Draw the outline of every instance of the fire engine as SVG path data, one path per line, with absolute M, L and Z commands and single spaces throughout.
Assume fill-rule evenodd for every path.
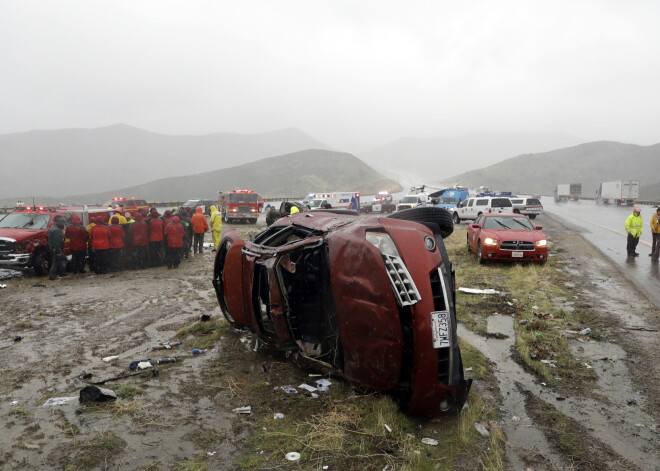
M 83 206 L 71 207 L 52 207 L 42 206 L 34 207 L 22 205 L 18 205 L 16 209 L 0 221 L 0 266 L 25 268 L 32 267 L 36 274 L 46 274 L 52 262 L 50 251 L 48 247 L 48 229 L 55 224 L 55 219 L 59 216 L 63 217 L 68 225 L 72 222 L 72 217 L 75 215 L 82 221 L 83 225 L 87 225 L 90 217 L 99 217 L 103 221 L 107 223 L 111 210 L 105 209 L 89 209 Z M 64 251 L 68 256 L 71 252 L 65 239 Z
M 230 191 L 218 191 L 219 197 L 218 210 L 222 215 L 223 222 L 244 221 L 254 224 L 257 222 L 261 196 L 252 190 L 235 189 Z

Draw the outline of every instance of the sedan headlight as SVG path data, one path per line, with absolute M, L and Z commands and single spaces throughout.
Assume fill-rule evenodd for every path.
M 488 237 L 484 239 L 484 245 L 493 246 L 497 246 L 499 242 L 499 241 Z
M 547 246 L 547 240 L 545 239 L 541 239 L 543 240 L 536 241 L 535 244 L 538 247 L 543 247 Z
M 386 233 L 380 232 L 366 232 L 365 235 L 367 241 L 371 243 L 382 253 L 389 256 L 395 257 L 399 257 L 398 251 L 393 241 L 390 236 Z

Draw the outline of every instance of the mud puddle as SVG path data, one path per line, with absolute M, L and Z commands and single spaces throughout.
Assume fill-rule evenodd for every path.
M 571 342 L 571 348 L 576 357 L 583 359 L 584 368 L 593 368 L 599 376 L 598 392 L 605 400 L 601 402 L 583 397 L 563 397 L 525 371 L 513 358 L 511 354 L 515 340 L 513 317 L 492 314 L 488 319 L 488 334 L 496 334 L 496 338 L 479 336 L 459 325 L 458 334 L 483 353 L 493 364 L 503 400 L 501 407 L 502 426 L 507 436 L 507 457 L 514 469 L 521 469 L 526 464 L 547 464 L 550 468 L 563 469 L 569 466 L 553 449 L 543 433 L 525 411 L 525 398 L 521 391 L 525 391 L 550 404 L 567 416 L 585 426 L 594 437 L 604 443 L 624 459 L 644 469 L 657 469 L 658 465 L 656 450 L 658 436 L 653 430 L 657 423 L 640 408 L 644 400 L 629 380 L 629 372 L 624 363 L 625 353 L 620 347 L 604 342 L 591 343 Z

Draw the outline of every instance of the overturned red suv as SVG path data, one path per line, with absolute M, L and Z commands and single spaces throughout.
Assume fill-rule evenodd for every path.
M 436 416 L 443 413 L 460 411 L 467 397 L 471 382 L 465 380 L 456 330 L 454 275 L 443 241 L 453 230 L 451 214 L 443 208 L 423 207 L 398 212 L 388 217 L 358 217 L 354 211 L 334 210 L 299 213 L 283 217 L 250 241 L 242 240 L 233 229 L 224 233 L 215 260 L 213 282 L 221 309 L 229 322 L 238 328 L 248 328 L 272 349 L 291 352 L 298 362 L 317 370 L 340 376 L 359 387 L 391 393 L 406 414 L 417 416 Z

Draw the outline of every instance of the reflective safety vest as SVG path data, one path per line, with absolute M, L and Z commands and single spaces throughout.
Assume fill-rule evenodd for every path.
M 651 225 L 651 227 L 652 233 L 656 233 L 656 234 L 660 233 L 660 223 L 659 218 L 657 213 L 653 215 L 650 225 Z
M 628 233 L 634 237 L 639 238 L 642 233 L 642 219 L 641 215 L 635 215 L 634 213 L 627 217 L 625 226 Z

